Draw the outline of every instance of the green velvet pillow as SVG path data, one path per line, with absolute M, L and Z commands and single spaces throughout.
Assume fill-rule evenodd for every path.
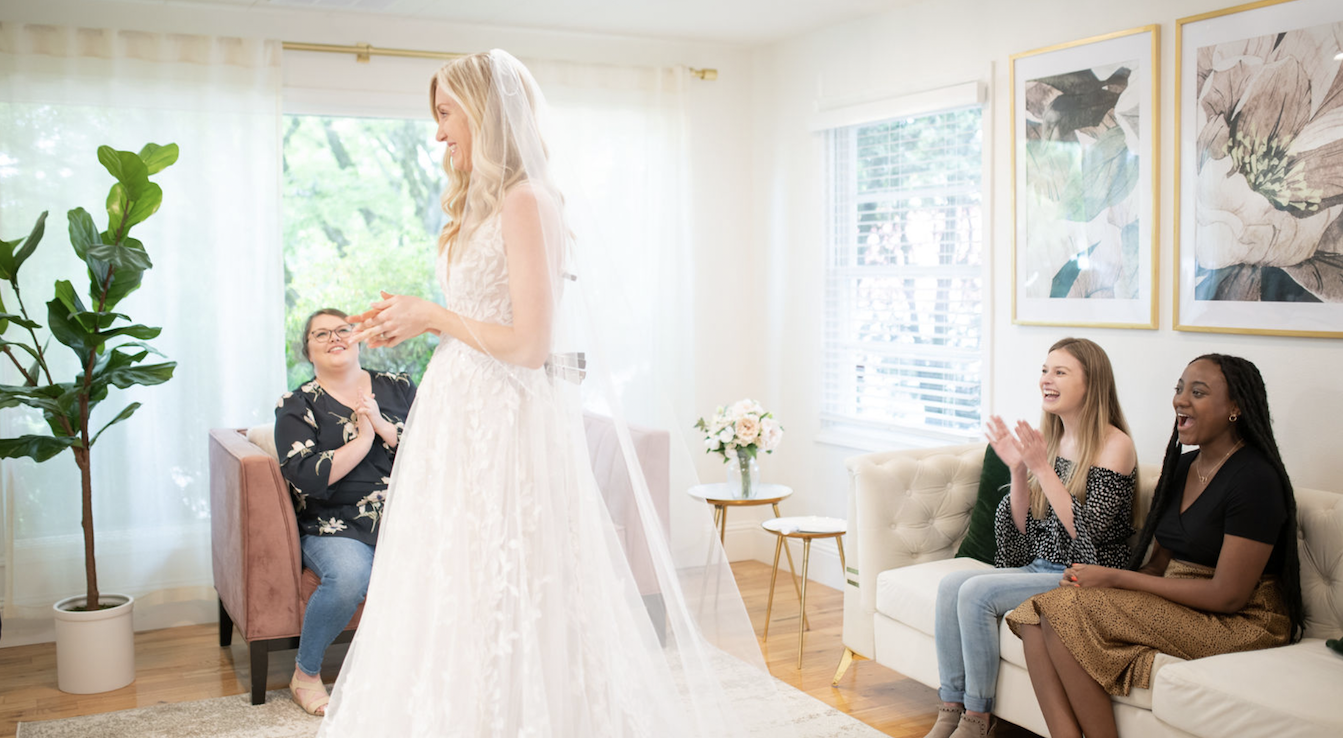
M 1001 500 L 1009 491 L 1010 471 L 997 455 L 991 445 L 986 447 L 976 501 L 972 511 L 966 535 L 955 556 L 974 558 L 993 565 L 996 546 L 994 530 L 994 522 L 996 510 Z

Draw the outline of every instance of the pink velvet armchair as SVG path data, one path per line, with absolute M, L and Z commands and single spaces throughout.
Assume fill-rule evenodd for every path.
M 219 646 L 229 647 L 235 627 L 249 647 L 252 705 L 264 703 L 270 652 L 297 648 L 306 604 L 320 579 L 302 564 L 297 526 L 291 499 L 274 454 L 248 441 L 244 430 L 219 428 L 209 430 L 209 446 L 213 576 L 219 600 Z M 607 497 L 630 486 L 613 424 L 609 418 L 589 414 L 583 419 L 596 482 Z M 622 506 L 612 510 L 615 527 L 629 553 L 636 579 L 650 616 L 661 631 L 664 620 L 661 596 L 633 506 Z M 663 524 L 664 535 L 668 533 L 669 439 L 668 431 L 631 427 L 632 441 Z M 336 643 L 349 642 L 362 614 L 362 604 Z

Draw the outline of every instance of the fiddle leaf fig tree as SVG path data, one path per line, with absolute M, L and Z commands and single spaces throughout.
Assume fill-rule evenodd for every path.
M 163 355 L 145 342 L 158 336 L 162 329 L 139 324 L 114 308 L 138 287 L 152 264 L 143 244 L 130 236 L 132 228 L 156 213 L 162 201 L 162 189 L 148 178 L 178 160 L 178 146 L 150 144 L 137 153 L 101 146 L 97 158 L 115 179 L 106 201 L 107 229 L 99 231 L 92 216 L 81 207 L 68 211 L 70 243 L 76 256 L 87 266 L 87 301 L 69 280 L 55 281 L 52 298 L 46 304 L 46 328 L 52 339 L 74 352 L 79 364 L 74 378 L 54 377 L 49 364 L 51 342 L 42 343 L 37 332 L 44 327 L 31 316 L 24 302 L 18 273 L 44 236 L 47 213 L 43 212 L 26 238 L 0 242 L 0 278 L 10 283 L 14 305 L 0 304 L 0 350 L 17 369 L 23 384 L 0 385 L 0 408 L 26 406 L 40 410 L 51 433 L 0 439 L 0 458 L 27 457 L 41 463 L 71 449 L 81 476 L 82 518 L 87 591 L 85 610 L 100 609 L 94 546 L 91 449 L 109 427 L 130 418 L 142 404 L 133 401 L 98 429 L 90 428 L 91 411 L 109 395 L 109 389 L 162 384 L 172 377 L 176 362 L 143 363 L 150 354 Z

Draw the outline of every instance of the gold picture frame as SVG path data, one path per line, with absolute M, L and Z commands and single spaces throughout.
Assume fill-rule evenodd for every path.
M 1343 47 L 1324 36 L 1343 32 L 1343 5 L 1331 0 L 1261 0 L 1176 20 L 1173 294 L 1173 329 L 1181 331 L 1336 338 L 1343 335 L 1343 249 L 1329 245 L 1343 226 L 1343 193 L 1311 185 L 1316 179 L 1343 176 L 1343 157 L 1318 144 L 1343 138 L 1343 127 L 1320 117 L 1341 103 L 1320 104 L 1320 91 L 1343 83 Z M 1272 109 L 1273 126 L 1261 125 Z
M 1151 24 L 1011 55 L 1009 59 L 1013 233 L 1012 246 L 1012 322 L 1016 324 L 1143 329 L 1158 328 L 1158 297 L 1160 130 L 1160 25 Z

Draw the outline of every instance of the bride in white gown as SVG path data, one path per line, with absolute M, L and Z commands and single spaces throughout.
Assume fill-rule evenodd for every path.
M 442 201 L 451 221 L 440 238 L 437 272 L 445 304 L 388 294 L 363 317 L 356 339 L 378 348 L 430 331 L 441 340 L 423 378 L 399 448 L 362 621 L 338 680 L 319 736 L 557 737 L 746 735 L 751 713 L 768 714 L 772 680 L 748 667 L 732 676 L 760 682 L 746 705 L 730 703 L 723 674 L 741 663 L 722 649 L 759 660 L 759 653 L 734 588 L 714 589 L 710 598 L 687 591 L 722 585 L 704 570 L 689 572 L 673 564 L 637 464 L 629 465 L 633 500 L 641 514 L 667 612 L 649 616 L 587 460 L 577 371 L 557 371 L 547 361 L 574 330 L 560 296 L 576 287 L 564 199 L 554 185 L 540 128 L 545 104 L 527 69 L 514 58 L 498 50 L 454 60 L 438 71 L 430 85 L 450 185 Z M 625 459 L 634 457 L 620 421 Z M 710 556 L 722 577 L 721 549 Z

